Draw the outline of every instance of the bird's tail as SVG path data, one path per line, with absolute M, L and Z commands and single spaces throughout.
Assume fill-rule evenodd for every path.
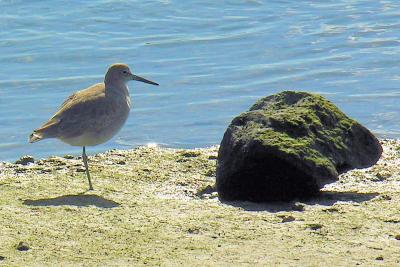
M 29 137 L 29 142 L 32 143 L 39 141 L 43 139 L 55 137 L 57 132 L 57 126 L 60 121 L 59 119 L 53 118 L 52 118 L 42 126 L 39 128 L 34 130 L 30 136 Z
M 42 140 L 44 138 L 43 133 L 40 132 L 36 130 L 34 130 L 29 137 L 29 142 L 32 143 Z

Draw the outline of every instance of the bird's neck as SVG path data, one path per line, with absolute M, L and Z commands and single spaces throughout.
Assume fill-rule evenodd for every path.
M 115 74 L 112 74 L 114 73 L 108 71 L 105 76 L 104 78 L 104 82 L 106 86 L 110 84 L 112 84 L 118 81 L 119 81 L 119 78 L 118 80 L 116 76 L 115 78 Z
M 115 82 L 115 81 L 111 83 L 106 83 L 105 81 L 105 91 L 106 95 L 114 95 L 129 96 L 129 90 L 125 82 Z

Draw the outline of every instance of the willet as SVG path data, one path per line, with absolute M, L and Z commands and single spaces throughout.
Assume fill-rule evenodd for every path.
M 126 83 L 131 80 L 139 81 L 154 85 L 158 84 L 138 76 L 134 75 L 126 64 L 118 63 L 110 66 L 105 76 L 104 82 L 96 84 L 73 94 L 63 103 L 58 111 L 41 127 L 33 131 L 29 138 L 30 143 L 36 142 L 48 138 L 56 138 L 70 145 L 82 147 L 82 158 L 84 163 L 89 184 L 89 190 L 93 190 L 93 188 L 90 176 L 85 148 L 87 146 L 94 146 L 105 142 L 112 138 L 121 128 L 127 119 L 131 107 L 131 103 L 128 88 Z

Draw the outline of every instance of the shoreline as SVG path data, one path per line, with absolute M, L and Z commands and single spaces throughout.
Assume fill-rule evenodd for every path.
M 400 173 L 399 164 L 400 140 L 382 139 L 384 152 L 378 163 L 370 168 L 353 170 L 341 175 L 338 181 L 325 187 L 319 197 L 306 201 L 263 203 L 240 202 L 220 202 L 214 188 L 217 147 L 198 149 L 178 149 L 142 147 L 129 150 L 114 150 L 90 156 L 89 162 L 95 191 L 87 192 L 87 183 L 81 159 L 56 157 L 38 160 L 34 164 L 22 165 L 4 162 L 0 163 L 0 224 L 4 227 L 0 237 L 0 265 L 51 265 L 55 264 L 78 265 L 178 265 L 208 266 L 233 264 L 252 265 L 347 265 L 396 265 L 400 263 L 397 253 L 400 246 L 400 214 Z M 15 249 L 20 242 L 26 242 L 29 248 L 26 252 Z

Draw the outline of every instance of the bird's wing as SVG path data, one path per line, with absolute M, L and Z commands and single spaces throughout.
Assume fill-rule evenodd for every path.
M 69 110 L 73 110 L 83 105 L 98 101 L 100 99 L 105 97 L 105 87 L 104 83 L 99 83 L 92 86 L 82 90 L 76 92 L 67 98 L 62 104 L 59 110 L 55 113 L 53 117 L 59 117 L 64 115 L 62 114 L 67 114 Z
M 45 135 L 52 137 L 59 137 L 62 133 L 62 136 L 71 137 L 80 135 L 83 129 L 89 127 L 90 117 L 93 112 L 93 110 L 104 107 L 105 100 L 105 88 L 104 83 L 99 83 L 85 89 L 77 92 L 68 97 L 61 106 L 59 110 L 40 128 L 35 131 L 40 132 L 45 132 Z

